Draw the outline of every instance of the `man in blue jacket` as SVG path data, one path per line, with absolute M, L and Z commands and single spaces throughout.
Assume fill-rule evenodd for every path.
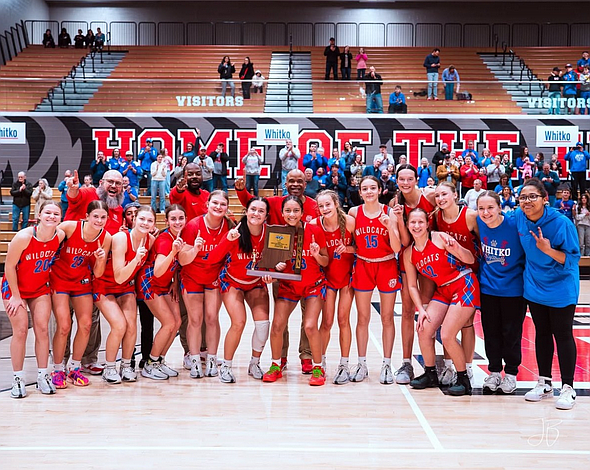
M 146 143 L 145 147 L 141 148 L 139 153 L 138 158 L 141 163 L 141 168 L 143 175 L 142 180 L 147 180 L 147 195 L 151 195 L 151 164 L 157 160 L 158 151 L 153 147 L 153 143 L 151 138 L 146 139 Z
M 569 83 L 564 84 L 562 93 L 564 98 L 566 99 L 565 104 L 567 114 L 574 114 L 575 112 L 576 104 L 575 103 L 577 95 L 577 84 L 572 82 L 578 82 L 578 75 L 573 69 L 572 64 L 567 63 L 566 66 L 566 72 L 562 75 L 562 80 Z M 573 106 L 570 105 L 573 103 Z
M 578 200 L 578 187 L 579 189 L 579 195 L 583 194 L 586 190 L 586 181 L 587 161 L 590 160 L 590 154 L 583 150 L 583 146 L 582 142 L 577 142 L 576 147 L 566 154 L 564 158 L 569 164 L 569 169 L 572 180 L 572 199 L 576 201 Z

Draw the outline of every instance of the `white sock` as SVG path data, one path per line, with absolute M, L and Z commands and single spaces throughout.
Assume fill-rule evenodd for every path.
M 322 355 L 322 363 L 325 363 L 326 361 L 326 355 Z
M 349 358 L 347 357 L 341 357 L 340 359 L 340 363 L 341 365 L 345 365 L 348 366 L 349 364 Z
M 359 359 L 359 364 L 363 364 L 366 365 L 367 359 L 366 361 L 366 356 L 362 357 L 359 356 L 358 361 Z
M 383 361 L 383 365 L 391 365 L 391 358 L 384 358 Z
M 320 367 L 321 369 L 321 363 L 312 362 L 314 368 L 315 367 Z
M 63 362 L 61 362 L 57 364 L 54 364 L 54 371 L 57 372 L 64 371 L 64 366 Z
M 217 358 L 216 355 L 213 355 L 207 354 L 207 361 L 212 361 L 216 363 L 217 362 Z
M 472 363 L 466 363 L 466 369 L 472 369 Z
M 252 356 L 251 355 L 250 364 L 259 364 L 260 362 L 260 357 Z
M 80 369 L 81 367 L 81 361 L 77 361 L 72 359 L 69 361 L 68 368 L 70 370 Z
M 281 364 L 281 359 L 279 358 L 280 359 L 273 358 L 272 360 L 272 364 L 273 363 L 279 366 L 280 368 Z
M 402 362 L 405 363 L 410 363 L 411 365 L 411 358 L 403 358 Z
M 44 377 L 47 373 L 47 368 L 38 368 L 38 378 L 40 378 Z
M 452 367 L 453 363 L 452 359 L 444 359 L 444 363 L 445 367 L 450 368 Z
M 200 360 L 200 354 L 196 355 L 190 355 L 191 362 L 195 361 L 199 362 Z
M 115 361 L 111 362 L 107 361 L 105 362 L 106 368 L 112 368 L 114 369 L 116 365 L 116 362 Z
M 224 365 L 228 367 L 232 367 L 232 360 L 229 360 L 223 359 L 223 365 Z
M 21 379 L 24 379 L 24 371 L 20 370 L 21 371 L 14 371 L 13 373 L 15 378 L 17 377 Z

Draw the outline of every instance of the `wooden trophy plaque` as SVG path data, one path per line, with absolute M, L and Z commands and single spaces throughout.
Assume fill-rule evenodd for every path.
M 247 270 L 247 275 L 251 276 L 260 277 L 267 275 L 273 278 L 278 279 L 300 281 L 301 277 L 302 252 L 303 248 L 303 229 L 289 226 L 277 225 L 269 225 L 266 232 L 264 246 L 261 256 L 257 266 L 260 269 Z M 285 262 L 291 259 L 294 251 L 296 252 L 294 273 L 283 273 L 275 270 L 276 265 L 281 262 Z

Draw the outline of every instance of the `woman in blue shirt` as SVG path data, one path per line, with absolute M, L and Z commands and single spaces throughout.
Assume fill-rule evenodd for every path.
M 515 218 L 502 213 L 500 197 L 494 191 L 485 191 L 478 197 L 477 204 L 478 213 L 477 222 L 480 237 L 483 259 L 480 265 L 479 275 L 481 296 L 481 318 L 485 341 L 485 349 L 489 364 L 490 375 L 484 380 L 483 389 L 484 394 L 498 393 L 503 394 L 512 394 L 516 389 L 516 378 L 522 357 L 521 346 L 523 323 L 526 312 L 526 303 L 523 297 L 523 276 L 525 261 L 525 253 L 520 243 Z M 501 376 L 503 359 L 505 376 Z
M 545 186 L 537 178 L 533 178 L 523 184 L 519 199 L 521 210 L 517 210 L 515 214 L 520 241 L 526 253 L 524 277 L 524 296 L 528 303 L 536 331 L 535 346 L 539 377 L 537 385 L 524 396 L 527 401 L 538 401 L 553 395 L 551 376 L 555 340 L 562 384 L 560 396 L 554 405 L 559 409 L 570 409 L 574 406 L 576 396 L 573 385 L 577 351 L 572 329 L 575 310 L 579 294 L 579 270 L 578 266 L 580 255 L 576 229 L 573 223 L 553 208 L 545 206 L 548 196 Z

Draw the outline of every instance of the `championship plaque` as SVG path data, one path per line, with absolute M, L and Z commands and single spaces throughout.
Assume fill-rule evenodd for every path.
M 269 225 L 266 232 L 264 246 L 258 265 L 262 269 L 247 270 L 247 275 L 252 276 L 261 277 L 267 275 L 277 279 L 301 281 L 301 272 L 303 241 L 303 229 L 289 226 L 277 225 Z M 294 273 L 283 273 L 275 270 L 276 265 L 281 262 L 285 262 L 292 258 L 294 250 L 296 254 L 295 261 Z

